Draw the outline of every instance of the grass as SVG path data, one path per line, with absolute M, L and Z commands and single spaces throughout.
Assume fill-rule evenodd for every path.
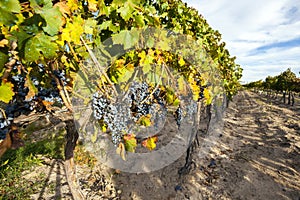
M 25 141 L 25 146 L 20 148 L 16 150 L 8 150 L 0 160 L 0 178 L 1 182 L 0 187 L 0 199 L 6 200 L 15 199 L 30 199 L 30 195 L 40 190 L 41 186 L 45 184 L 45 178 L 42 172 L 40 175 L 40 181 L 33 182 L 22 178 L 22 173 L 26 170 L 34 170 L 34 166 L 42 165 L 43 161 L 42 157 L 39 155 L 52 159 L 63 159 L 63 151 L 64 137 L 62 133 L 61 133 L 53 137 L 53 135 L 46 136 L 43 140 L 32 143 Z
M 34 128 L 34 125 L 29 126 L 22 132 L 27 133 L 24 146 L 16 150 L 8 150 L 0 160 L 0 200 L 16 200 L 20 199 L 24 200 L 31 199 L 30 195 L 39 193 L 44 186 L 47 185 L 48 191 L 54 191 L 55 185 L 49 185 L 45 172 L 38 174 L 38 178 L 35 178 L 36 181 L 26 180 L 23 176 L 25 171 L 26 173 L 34 171 L 37 166 L 44 165 L 45 158 L 50 159 L 64 159 L 64 145 L 65 141 L 64 139 L 65 131 L 63 128 L 55 131 L 51 129 L 47 131 L 38 131 L 39 135 L 34 136 L 33 132 L 37 133 L 35 130 L 39 130 L 42 128 L 38 127 Z M 77 145 L 74 152 L 74 159 L 77 165 L 86 165 L 91 169 L 96 165 L 96 160 L 90 153 L 85 150 L 83 145 Z M 34 142 L 38 136 L 39 137 L 38 141 Z

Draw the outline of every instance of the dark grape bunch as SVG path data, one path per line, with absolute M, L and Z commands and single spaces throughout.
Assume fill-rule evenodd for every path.
M 151 87 L 145 82 L 141 83 L 137 82 L 133 82 L 129 88 L 129 92 L 118 101 L 114 102 L 108 99 L 105 95 L 98 92 L 94 93 L 92 97 L 92 101 L 93 115 L 95 119 L 105 123 L 108 127 L 108 131 L 112 134 L 112 139 L 113 143 L 117 145 L 121 140 L 123 134 L 128 132 L 132 128 L 131 126 L 132 122 L 138 122 L 140 118 L 149 114 L 150 114 L 152 120 L 157 120 L 165 118 L 161 115 L 165 115 L 167 113 L 159 112 L 165 105 L 159 89 L 155 90 L 151 96 Z
M 57 70 L 53 70 L 53 74 L 59 79 L 64 86 L 65 86 L 71 81 L 69 80 L 71 79 L 67 78 L 66 77 L 65 71 L 59 69 Z
M 154 88 L 145 82 L 132 82 L 127 93 L 121 98 L 112 100 L 107 97 L 107 95 L 97 92 L 92 95 L 92 106 L 94 118 L 103 125 L 104 122 L 108 130 L 105 132 L 111 134 L 112 142 L 117 145 L 121 142 L 124 134 L 133 130 L 135 133 L 135 128 L 136 124 L 139 124 L 140 120 L 143 116 L 150 117 L 151 123 L 149 130 L 154 130 L 149 132 L 151 134 L 157 130 L 158 130 L 158 126 L 161 126 L 167 115 L 167 105 L 164 99 L 165 93 L 158 86 Z M 179 128 L 184 118 L 188 116 L 193 116 L 196 108 L 194 104 L 183 97 L 182 98 L 182 102 L 188 103 L 184 108 L 180 104 L 174 112 L 174 117 Z M 137 138 L 146 136 L 137 136 Z M 154 128 L 150 127 L 154 124 Z M 185 113 L 182 111 L 185 110 Z
M 154 88 L 152 93 L 151 90 L 150 86 L 145 82 L 141 83 L 137 82 L 134 82 L 131 84 L 129 96 L 128 98 L 131 98 L 132 103 L 131 104 L 131 110 L 133 117 L 134 121 L 136 122 L 143 116 L 145 116 L 149 114 L 152 116 L 160 109 L 157 108 L 165 107 L 166 106 L 162 96 L 163 95 L 160 89 L 161 88 Z
M 49 102 L 54 103 L 59 106 L 63 106 L 63 102 L 59 94 L 56 81 L 53 79 L 51 80 L 51 84 L 46 87 L 39 81 L 37 77 L 31 76 L 31 81 L 36 88 L 38 92 L 30 98 L 28 97 L 29 89 L 26 85 L 27 78 L 26 73 L 18 69 L 20 65 L 19 61 L 17 61 L 15 66 L 13 66 L 12 71 L 13 75 L 9 76 L 9 80 L 13 83 L 14 87 L 13 88 L 15 94 L 12 101 L 8 105 L 2 106 L 5 113 L 1 113 L 0 118 L 0 139 L 4 139 L 6 134 L 9 130 L 9 127 L 13 120 L 15 118 L 23 114 L 27 115 L 35 110 L 39 112 L 44 111 L 45 108 L 41 105 L 41 101 L 45 101 Z M 53 73 L 65 87 L 70 80 L 65 77 L 65 72 L 60 70 L 54 70 Z M 44 65 L 40 64 L 37 66 L 39 72 L 46 72 Z
M 175 117 L 176 121 L 178 127 L 180 127 L 183 117 L 183 112 L 181 107 L 180 106 L 176 109 L 175 113 Z
M 112 141 L 116 146 L 121 140 L 122 136 L 124 132 L 128 132 L 127 119 L 128 121 L 130 117 L 130 113 L 122 103 L 114 103 L 110 100 L 104 95 L 97 92 L 93 94 L 92 101 L 92 105 L 94 118 L 98 120 L 102 120 L 107 126 L 108 127 L 108 131 L 111 132 L 112 136 Z
M 6 135 L 6 133 L 10 130 L 8 130 L 10 123 L 11 125 L 11 120 L 7 119 L 3 112 L 3 111 L 0 110 L 0 140 L 5 139 Z

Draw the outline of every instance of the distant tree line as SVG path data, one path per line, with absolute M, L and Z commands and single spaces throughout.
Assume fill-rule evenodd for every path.
M 257 92 L 261 93 L 265 93 L 268 97 L 278 98 L 278 94 L 282 94 L 282 99 L 283 103 L 286 103 L 293 106 L 295 101 L 295 95 L 300 93 L 300 77 L 297 77 L 295 73 L 290 70 L 292 69 L 288 68 L 287 70 L 283 72 L 276 76 L 268 76 L 264 81 L 260 80 L 246 84 L 245 83 L 244 87 L 253 89 Z

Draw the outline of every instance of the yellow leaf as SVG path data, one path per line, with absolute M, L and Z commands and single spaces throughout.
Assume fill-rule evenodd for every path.
M 2 81 L 2 84 L 0 86 L 0 100 L 4 102 L 5 103 L 9 103 L 10 99 L 11 101 L 13 97 L 15 93 L 14 94 L 13 89 L 14 85 L 12 83 L 8 82 L 6 82 Z
M 0 47 L 4 47 L 4 46 L 8 45 L 9 41 L 6 39 L 2 39 L 0 42 Z
M 121 156 L 121 158 L 125 161 L 126 161 L 125 154 L 125 147 L 123 143 L 119 143 L 117 150 L 116 148 L 116 153 Z
M 151 151 L 156 148 L 156 142 L 158 141 L 158 137 L 156 136 L 152 137 L 151 137 L 143 141 L 142 142 L 142 146 L 143 146 Z
M 97 4 L 98 4 L 97 0 L 88 0 L 88 8 L 91 12 L 95 12 L 99 9 L 97 9 Z
M 180 88 L 178 88 L 181 94 L 183 95 L 187 95 L 187 91 L 188 93 L 185 80 L 183 76 L 180 76 L 177 81 L 178 81 L 178 87 Z
M 139 120 L 139 124 L 143 125 L 143 126 L 147 127 L 152 125 L 151 118 L 151 114 L 147 114 L 146 116 L 142 116 Z
M 183 58 L 180 58 L 180 60 L 178 62 L 181 67 L 185 65 L 185 62 Z
M 207 88 L 205 88 L 203 92 L 204 98 L 205 96 L 206 102 L 207 104 L 211 104 L 212 98 L 211 93 L 210 95 L 210 90 Z
M 73 14 L 73 11 L 77 10 L 79 8 L 78 5 L 79 5 L 78 0 L 70 0 L 66 1 L 69 2 L 67 4 L 70 9 L 70 10 Z

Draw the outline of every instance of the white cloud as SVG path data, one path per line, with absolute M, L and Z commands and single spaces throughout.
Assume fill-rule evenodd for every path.
M 260 47 L 276 43 L 288 41 L 296 38 L 300 38 L 300 1 L 288 0 L 244 0 L 240 1 L 224 0 L 184 0 L 188 5 L 196 8 L 204 17 L 213 28 L 219 30 L 232 56 L 237 56 L 236 62 L 244 68 L 244 71 L 242 80 L 247 81 L 262 79 L 269 75 L 275 75 L 283 71 L 288 67 L 291 67 L 297 75 L 300 70 L 300 44 L 291 48 L 268 48 L 263 51 L 256 51 Z

